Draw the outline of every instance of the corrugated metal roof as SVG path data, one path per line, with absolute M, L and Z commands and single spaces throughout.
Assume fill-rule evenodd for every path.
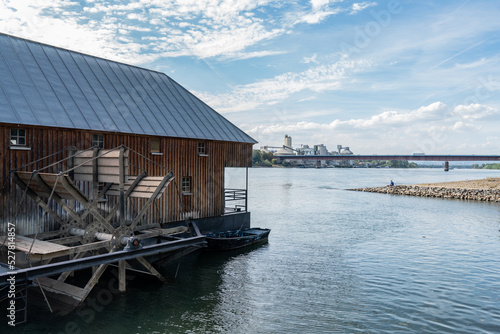
M 257 142 L 165 74 L 22 39 L 0 33 L 0 122 L 9 123 L 83 129 L 114 132 L 250 143 Z

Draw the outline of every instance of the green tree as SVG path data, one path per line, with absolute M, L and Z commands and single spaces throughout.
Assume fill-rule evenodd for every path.
M 262 160 L 262 159 L 261 155 L 260 150 L 253 150 L 252 159 L 252 164 L 254 165 L 258 165 Z
M 261 159 L 262 161 L 267 160 L 272 161 L 273 157 L 274 159 L 274 154 L 271 152 L 261 152 Z
M 494 163 L 490 164 L 484 164 L 482 168 L 485 169 L 500 169 L 500 163 Z
M 270 161 L 269 160 L 265 160 L 261 162 L 260 165 L 263 166 L 268 167 L 272 167 L 272 165 Z

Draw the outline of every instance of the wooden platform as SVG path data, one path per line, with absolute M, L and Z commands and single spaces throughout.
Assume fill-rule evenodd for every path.
M 62 245 L 54 242 L 46 241 L 35 239 L 29 258 L 31 260 L 36 261 L 47 260 L 68 255 L 75 255 L 79 253 L 111 246 L 111 240 L 103 241 L 99 241 L 95 242 L 71 247 Z M 16 236 L 16 245 L 15 249 L 28 254 L 32 245 L 33 239 L 23 236 Z M 0 244 L 4 242 L 5 236 L 0 236 Z
M 31 248 L 31 254 L 36 255 L 45 255 L 57 253 L 62 252 L 66 252 L 72 248 L 70 247 L 53 243 L 45 241 L 39 240 L 17 235 L 15 238 L 15 246 L 16 250 L 22 251 L 26 253 L 30 252 Z M 3 243 L 6 237 L 4 236 L 0 236 L 0 243 Z
M 49 298 L 51 307 L 53 312 L 60 315 L 65 315 L 75 310 L 80 305 L 87 295 L 87 291 L 83 288 L 78 287 L 61 281 L 45 277 L 40 277 L 34 281 L 35 285 L 41 287 L 48 298 Z M 38 288 L 33 290 L 38 293 L 41 291 Z

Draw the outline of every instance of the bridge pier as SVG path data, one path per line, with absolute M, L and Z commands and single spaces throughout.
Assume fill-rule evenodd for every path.
M 446 172 L 449 171 L 449 162 L 447 161 L 445 161 L 444 168 L 445 173 Z

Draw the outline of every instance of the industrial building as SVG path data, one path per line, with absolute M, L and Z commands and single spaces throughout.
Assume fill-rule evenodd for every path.
M 284 138 L 284 144 L 282 147 L 262 146 L 260 150 L 267 152 L 271 152 L 269 149 L 277 149 L 279 150 L 272 151 L 275 156 L 282 156 L 284 161 L 288 160 L 284 156 L 308 156 L 308 157 L 316 155 L 322 156 L 333 155 L 353 155 L 353 152 L 348 147 L 344 147 L 341 145 L 337 145 L 337 151 L 329 152 L 327 148 L 324 144 L 318 144 L 311 147 L 307 144 L 303 144 L 298 148 L 293 148 L 292 143 L 292 137 L 286 134 Z M 303 160 L 295 158 L 293 160 L 287 161 L 295 165 L 306 166 L 306 165 L 319 167 L 334 166 L 339 167 L 352 166 L 352 161 L 332 162 L 333 161 L 322 160 L 314 161 L 309 158 Z

